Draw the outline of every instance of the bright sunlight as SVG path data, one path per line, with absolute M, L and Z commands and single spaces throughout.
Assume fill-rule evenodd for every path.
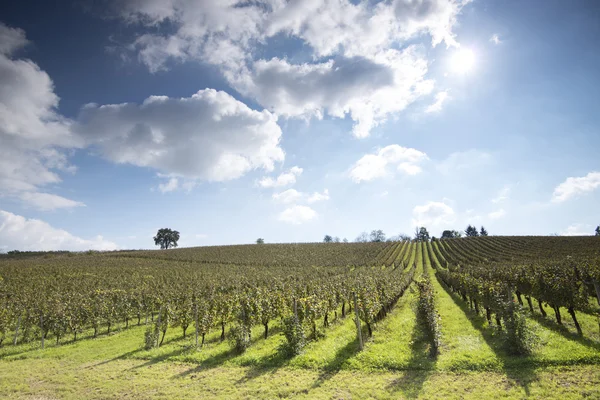
M 476 59 L 475 54 L 471 49 L 461 48 L 456 51 L 451 57 L 450 61 L 450 65 L 452 72 L 456 73 L 463 74 L 467 73 L 472 70 L 475 64 Z

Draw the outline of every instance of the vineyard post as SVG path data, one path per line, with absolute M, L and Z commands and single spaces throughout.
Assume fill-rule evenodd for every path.
M 293 300 L 293 308 L 295 319 L 298 320 L 297 306 L 297 302 L 295 298 Z
M 156 347 L 159 347 L 160 345 L 159 340 L 160 338 L 161 322 L 162 307 L 160 307 L 159 310 L 159 312 L 157 320 L 157 330 L 158 332 L 156 340 Z
M 41 335 L 41 348 L 44 349 L 44 337 L 43 320 L 43 315 L 40 315 L 40 319 Z
M 19 315 L 15 332 L 13 343 L 13 345 L 17 345 L 18 335 L 21 322 L 21 315 Z
M 197 303 L 198 302 L 194 301 L 194 308 L 195 328 L 195 341 L 196 349 L 198 346 L 199 327 L 198 324 L 199 324 L 198 320 L 198 316 Z
M 363 342 L 361 329 L 361 325 L 359 317 L 359 313 L 357 305 L 357 297 L 355 291 L 353 294 L 353 299 L 355 314 L 355 320 L 359 342 L 359 350 L 363 350 Z

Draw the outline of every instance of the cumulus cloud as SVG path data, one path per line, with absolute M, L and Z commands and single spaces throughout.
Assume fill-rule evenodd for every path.
M 373 154 L 368 154 L 359 159 L 350 170 L 350 177 L 356 182 L 369 181 L 390 175 L 389 167 L 395 167 L 395 172 L 402 173 L 408 175 L 415 175 L 421 172 L 421 164 L 428 159 L 427 154 L 412 148 L 408 148 L 393 144 L 380 149 Z
M 458 15 L 468 0 L 397 0 L 374 3 L 347 0 L 297 1 L 263 0 L 248 2 L 233 0 L 214 1 L 162 0 L 114 0 L 112 12 L 128 23 L 148 28 L 128 46 L 153 73 L 167 68 L 169 61 L 199 60 L 217 65 L 233 87 L 273 111 L 289 117 L 319 118 L 326 114 L 333 117 L 349 116 L 356 122 L 352 132 L 358 137 L 368 136 L 371 130 L 393 113 L 401 111 L 417 98 L 431 92 L 434 82 L 424 79 L 428 61 L 406 44 L 415 37 L 430 35 L 432 47 L 444 42 L 448 46 L 457 46 L 453 29 Z M 306 44 L 314 60 L 326 58 L 324 62 L 293 64 L 279 58 L 256 61 L 257 55 L 269 39 L 278 35 L 293 38 Z M 157 33 L 164 24 L 174 27 L 167 33 Z
M 278 219 L 280 221 L 297 225 L 307 222 L 316 218 L 317 214 L 315 210 L 307 206 L 301 205 L 294 205 L 287 208 L 279 214 Z
M 323 193 L 315 192 L 309 196 L 308 195 L 307 202 L 309 203 L 313 203 L 322 201 L 326 201 L 330 199 L 329 193 L 328 189 L 324 189 Z
M 315 117 L 320 119 L 326 114 L 332 117 L 343 118 L 348 114 L 355 123 L 352 132 L 358 138 L 368 137 L 373 128 L 386 119 L 390 114 L 403 110 L 418 97 L 431 92 L 433 88 L 433 82 L 424 78 L 427 71 L 427 61 L 420 55 L 413 45 L 403 50 L 388 50 L 377 55 L 370 59 L 364 57 L 340 58 L 321 63 L 290 64 L 288 61 L 275 58 L 268 61 L 260 60 L 253 63 L 252 68 L 230 77 L 230 83 L 240 92 L 255 99 L 262 105 L 278 114 L 288 117 Z
M 0 209 L 0 251 L 7 251 L 15 249 L 25 251 L 32 251 L 37 250 L 41 251 L 62 250 L 82 251 L 91 249 L 94 250 L 114 250 L 119 248 L 115 243 L 106 240 L 101 236 L 88 240 L 75 236 L 64 230 L 55 228 L 43 221 L 35 219 L 29 219 Z
M 32 205 L 42 209 L 73 207 L 82 204 L 50 194 L 38 192 L 42 186 L 61 182 L 60 172 L 72 173 L 76 169 L 68 163 L 64 149 L 82 146 L 80 141 L 70 130 L 71 121 L 61 116 L 57 111 L 59 99 L 55 93 L 53 83 L 49 76 L 32 61 L 23 59 L 13 59 L 12 53 L 28 43 L 23 30 L 10 28 L 0 22 L 0 196 L 25 199 Z
M 268 111 L 256 112 L 226 93 L 206 88 L 187 98 L 171 98 L 164 96 L 151 96 L 141 104 L 126 103 L 99 106 L 92 103 L 84 107 L 74 128 L 88 144 L 97 148 L 102 155 L 113 162 L 153 168 L 172 177 L 163 187 L 163 191 L 173 190 L 178 184 L 175 176 L 212 181 L 224 181 L 239 178 L 250 170 L 260 168 L 271 172 L 275 162 L 283 161 L 284 153 L 279 144 L 281 133 L 276 117 Z
M 289 189 L 279 193 L 274 193 L 272 196 L 273 200 L 285 204 L 295 203 L 296 202 L 303 198 L 304 194 L 294 189 Z
M 287 204 L 303 202 L 306 202 L 310 204 L 323 201 L 326 201 L 330 199 L 329 193 L 328 189 L 324 189 L 323 193 L 318 192 L 314 192 L 310 194 L 298 191 L 294 189 L 289 189 L 279 193 L 274 193 L 272 196 L 273 200 L 280 203 Z
M 424 226 L 431 229 L 443 228 L 447 224 L 453 223 L 455 220 L 455 212 L 450 206 L 442 202 L 429 201 L 426 204 L 415 206 L 412 213 L 413 217 L 412 222 L 414 226 Z
M 555 188 L 552 197 L 552 202 L 559 203 L 563 202 L 569 199 L 574 198 L 586 193 L 593 191 L 599 187 L 600 187 L 600 172 L 589 172 L 586 176 L 580 177 L 569 177 Z
M 436 94 L 434 103 L 433 103 L 426 108 L 425 112 L 428 113 L 436 113 L 441 111 L 444 103 L 449 99 L 449 95 L 447 91 L 441 91 Z
M 566 236 L 589 236 L 594 234 L 594 229 L 591 225 L 587 224 L 576 223 L 569 226 L 563 231 L 562 230 L 561 235 Z
M 258 183 L 258 185 L 264 188 L 270 188 L 288 186 L 295 184 L 297 177 L 301 175 L 303 171 L 303 169 L 297 166 L 294 166 L 288 171 L 281 174 L 275 178 L 269 177 L 263 177 Z
M 499 43 L 503 43 L 502 42 L 498 34 L 493 34 L 490 38 L 490 42 L 494 43 L 496 45 L 501 44 Z
M 503 209 L 499 209 L 495 211 L 489 213 L 488 216 L 491 219 L 499 219 L 505 216 L 506 215 L 506 211 Z

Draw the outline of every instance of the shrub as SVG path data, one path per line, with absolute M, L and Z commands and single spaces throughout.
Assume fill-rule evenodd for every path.
M 439 354 L 440 342 L 440 318 L 435 308 L 434 293 L 433 287 L 429 279 L 425 278 L 416 282 L 419 294 L 417 309 L 417 314 L 419 321 L 424 328 L 428 340 L 431 346 L 430 349 L 430 354 L 433 358 Z
M 295 315 L 291 315 L 283 319 L 283 332 L 287 342 L 282 343 L 281 350 L 286 354 L 292 356 L 300 354 L 307 343 L 303 327 Z
M 232 344 L 237 353 L 241 353 L 245 352 L 250 345 L 250 328 L 243 324 L 239 323 L 232 327 L 230 331 L 229 340 Z

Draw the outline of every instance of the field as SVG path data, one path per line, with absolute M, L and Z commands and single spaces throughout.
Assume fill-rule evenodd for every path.
M 444 398 L 550 398 L 563 399 L 600 398 L 600 308 L 597 297 L 600 290 L 600 239 L 592 237 L 478 237 L 429 242 L 290 244 L 207 247 L 170 250 L 72 254 L 66 253 L 2 256 L 0 266 L 0 398 L 54 399 L 109 398 Z

